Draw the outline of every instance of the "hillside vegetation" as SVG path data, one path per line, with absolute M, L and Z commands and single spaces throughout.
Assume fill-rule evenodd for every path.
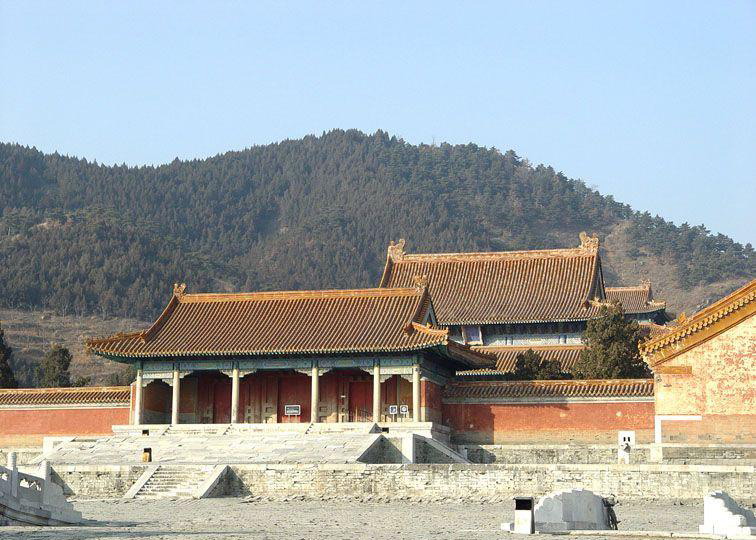
M 383 132 L 368 135 L 360 132 L 336 130 L 325 134 L 227 153 L 203 160 L 181 161 L 154 167 L 107 166 L 11 144 L 0 145 L 0 307 L 30 310 L 43 308 L 65 315 L 153 319 L 167 302 L 173 281 L 187 281 L 190 291 L 227 291 L 375 286 L 382 269 L 389 240 L 404 237 L 411 252 L 501 250 L 575 246 L 581 229 L 600 236 L 604 244 L 605 275 L 609 284 L 636 283 L 647 277 L 654 282 L 657 296 L 668 300 L 672 311 L 689 311 L 734 288 L 756 274 L 754 251 L 722 235 L 712 235 L 702 226 L 677 225 L 639 212 L 545 166 L 534 166 L 516 154 L 472 145 L 413 146 Z
M 0 326 L 4 332 L 6 342 L 12 349 L 12 366 L 14 374 L 21 387 L 38 386 L 37 368 L 53 344 L 58 344 L 68 349 L 74 357 L 70 369 L 73 380 L 83 377 L 90 379 L 90 384 L 111 384 L 113 377 L 126 370 L 125 365 L 86 353 L 84 343 L 85 338 L 141 329 L 148 327 L 150 323 L 129 319 L 110 318 L 106 320 L 94 315 L 82 317 L 71 315 L 62 316 L 48 311 L 37 311 L 6 309 L 0 308 Z

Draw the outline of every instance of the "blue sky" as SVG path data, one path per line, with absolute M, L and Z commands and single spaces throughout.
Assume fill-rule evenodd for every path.
M 741 242 L 756 242 L 753 209 L 756 205 L 756 1 L 696 2 L 254 2 L 45 2 L 0 0 L 0 139 L 109 163 L 144 164 L 204 156 L 336 128 L 383 129 L 410 142 L 474 143 L 514 151 L 534 163 L 546 163 L 622 201 L 680 223 L 704 224 Z

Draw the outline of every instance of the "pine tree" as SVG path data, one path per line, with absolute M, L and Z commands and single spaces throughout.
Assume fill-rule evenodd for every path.
M 566 374 L 562 372 L 561 365 L 558 360 L 545 360 L 537 353 L 530 348 L 526 352 L 518 354 L 515 361 L 515 369 L 513 375 L 514 380 L 550 380 L 567 378 Z
M 18 385 L 11 367 L 12 349 L 6 345 L 4 338 L 4 332 L 1 325 L 0 327 L 0 388 L 16 388 Z
M 135 380 L 136 372 L 135 366 L 129 365 L 116 372 L 110 374 L 106 380 L 106 383 L 110 386 L 128 386 Z
M 59 345 L 53 345 L 44 357 L 38 373 L 38 384 L 42 387 L 71 387 L 71 382 L 69 369 L 72 358 L 71 353 L 65 348 Z
M 572 370 L 572 374 L 575 378 L 588 379 L 639 378 L 649 377 L 651 373 L 647 365 L 640 356 L 639 345 L 644 339 L 637 321 L 626 320 L 622 307 L 617 303 L 610 306 L 602 307 L 599 312 L 599 317 L 588 322 L 582 338 L 588 349 L 581 351 L 580 358 Z

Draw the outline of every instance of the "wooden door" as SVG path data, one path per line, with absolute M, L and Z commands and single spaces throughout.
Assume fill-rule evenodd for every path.
M 289 423 L 310 422 L 310 404 L 311 384 L 310 377 L 302 375 L 301 376 L 281 377 L 279 381 L 278 408 L 278 422 Z M 285 414 L 285 405 L 300 405 L 300 415 L 294 416 Z
M 262 387 L 265 379 L 256 375 L 252 375 L 242 378 L 240 384 L 240 396 L 241 410 L 240 415 L 244 423 L 262 423 L 262 407 L 263 401 L 262 394 L 263 392 Z
M 349 379 L 343 375 L 338 377 L 337 390 L 338 416 L 336 421 L 342 423 L 349 421 Z
M 213 423 L 230 423 L 231 397 L 231 383 L 230 379 L 226 378 L 224 379 L 218 379 L 214 381 L 213 412 Z
M 262 421 L 265 423 L 276 423 L 278 420 L 278 415 L 277 411 L 278 407 L 278 377 L 275 375 L 265 375 L 261 384 L 261 389 L 262 395 L 261 399 L 262 405 Z
M 367 422 L 372 420 L 372 381 L 351 381 L 349 384 L 349 421 L 356 422 Z
M 328 374 L 320 377 L 319 388 L 318 422 L 336 422 L 338 413 L 337 409 L 338 403 L 338 380 L 336 376 L 332 374 Z

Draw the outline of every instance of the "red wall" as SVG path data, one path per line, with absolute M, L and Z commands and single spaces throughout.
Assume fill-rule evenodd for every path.
M 756 444 L 756 415 L 728 415 L 718 414 L 716 415 L 702 415 L 701 420 L 679 420 L 662 422 L 662 442 L 697 444 Z
M 424 380 L 421 383 L 421 407 L 424 413 L 424 421 L 435 422 L 441 422 L 443 409 L 442 400 L 442 396 L 443 392 L 440 386 L 430 381 Z
M 44 436 L 89 435 L 102 435 L 112 433 L 112 424 L 129 424 L 129 407 L 114 407 L 112 408 L 79 408 L 57 409 L 0 409 L 0 446 L 7 446 L 40 445 Z
M 636 442 L 641 443 L 652 442 L 654 427 L 654 402 L 589 402 L 582 403 L 526 404 L 443 404 L 443 423 L 452 428 L 454 441 L 458 443 L 489 444 L 528 442 L 560 442 L 615 443 L 618 430 L 636 430 Z

